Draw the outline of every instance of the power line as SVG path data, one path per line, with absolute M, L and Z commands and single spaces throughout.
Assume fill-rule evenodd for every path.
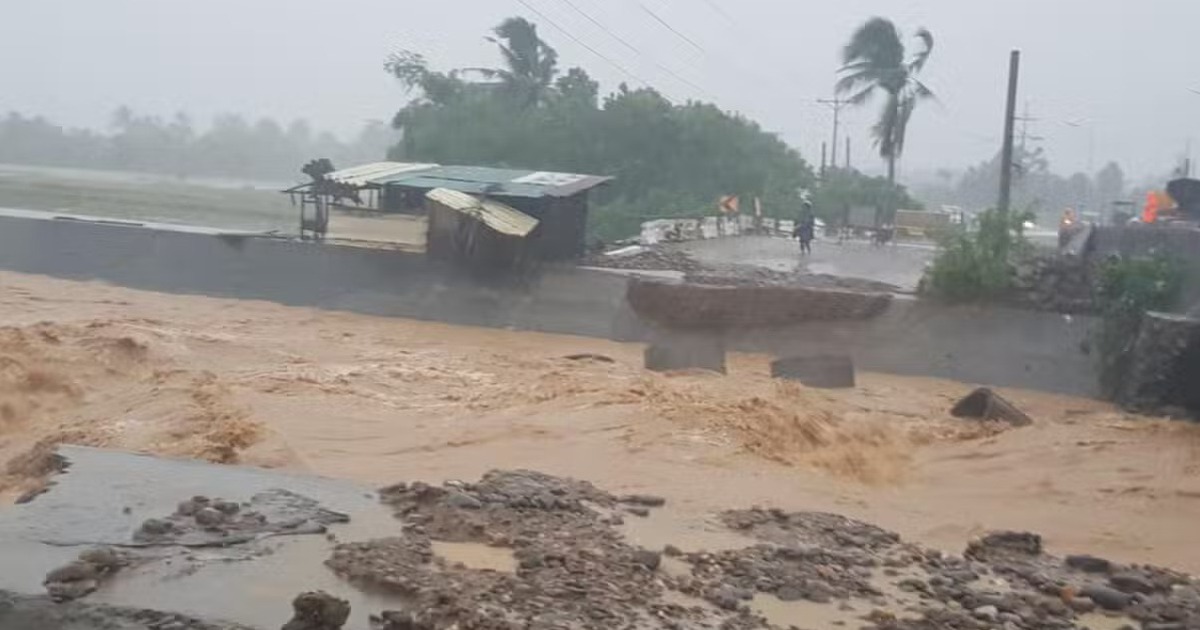
M 652 84 L 626 69 L 621 65 L 615 61 L 601 53 L 550 18 L 544 13 L 532 5 L 526 0 L 516 0 L 521 4 L 576 43 L 583 47 L 599 58 L 608 63 L 622 73 L 649 88 L 656 89 Z
M 664 27 L 681 39 L 695 48 L 702 54 L 706 53 L 705 49 L 678 30 L 649 8 L 640 0 L 634 1 L 647 13 Z
M 715 100 L 716 96 L 704 88 L 678 74 L 669 68 L 643 52 L 625 39 L 607 27 L 597 19 L 581 9 L 571 0 L 561 0 L 567 5 L 634 53 L 646 59 L 658 68 L 680 82 Z
M 731 24 L 740 27 L 734 18 L 712 0 L 704 0 L 705 4 L 716 13 L 718 14 Z

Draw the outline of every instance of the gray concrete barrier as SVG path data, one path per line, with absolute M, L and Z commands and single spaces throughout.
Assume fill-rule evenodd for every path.
M 638 319 L 625 301 L 627 278 L 615 273 L 571 267 L 547 267 L 537 278 L 521 285 L 482 284 L 419 256 L 404 253 L 199 230 L 182 230 L 57 219 L 28 214 L 0 216 L 0 269 L 82 280 L 101 280 L 128 287 L 166 292 L 267 300 L 285 304 L 483 326 L 572 334 L 628 341 L 649 340 L 649 327 Z M 949 378 L 975 383 L 1087 395 L 1097 391 L 1091 361 L 1079 350 L 1090 326 L 1087 318 L 992 307 L 957 307 L 897 298 L 880 314 L 867 320 L 820 322 L 747 331 L 729 330 L 723 339 L 728 350 L 757 351 L 783 357 L 827 353 L 850 355 L 858 369 Z

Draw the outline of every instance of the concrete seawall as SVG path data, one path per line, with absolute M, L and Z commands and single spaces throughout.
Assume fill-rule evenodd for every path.
M 582 335 L 628 341 L 644 340 L 651 333 L 626 304 L 627 278 L 614 273 L 566 266 L 547 268 L 538 278 L 520 286 L 484 285 L 417 255 L 214 231 L 101 223 L 23 214 L 0 214 L 0 269 L 81 280 L 99 280 L 145 290 L 272 301 L 284 304 L 482 326 Z M 880 316 L 861 321 L 821 322 L 727 335 L 728 348 L 779 354 L 838 351 L 852 354 L 859 369 L 953 378 L 958 380 L 1090 396 L 1097 390 L 1090 359 L 1079 350 L 1088 333 L 1089 319 L 1000 308 L 957 307 L 896 299 Z

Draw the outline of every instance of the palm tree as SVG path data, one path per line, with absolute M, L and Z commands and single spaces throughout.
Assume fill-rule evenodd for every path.
M 552 90 L 554 79 L 557 73 L 557 52 L 538 36 L 536 25 L 523 18 L 513 17 L 505 20 L 493 30 L 495 37 L 486 38 L 497 45 L 503 56 L 505 68 L 499 69 L 478 68 L 472 69 L 489 78 L 499 79 L 505 91 L 512 95 L 523 108 L 543 102 Z
M 918 101 L 934 97 L 933 92 L 918 80 L 917 76 L 926 64 L 934 43 L 932 34 L 923 27 L 915 33 L 922 47 L 909 57 L 896 25 L 887 19 L 875 17 L 860 26 L 843 50 L 843 63 L 836 89 L 839 94 L 850 94 L 847 101 L 856 105 L 865 104 L 876 92 L 881 92 L 885 98 L 882 112 L 872 131 L 881 156 L 887 161 L 889 183 L 895 184 L 895 162 L 903 152 L 907 125 Z

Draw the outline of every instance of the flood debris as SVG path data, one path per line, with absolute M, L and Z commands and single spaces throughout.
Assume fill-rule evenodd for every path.
M 114 575 L 120 570 L 130 564 L 131 559 L 129 555 L 108 547 L 100 547 L 83 551 L 77 558 L 68 564 L 48 572 L 43 582 L 49 596 L 55 602 L 69 601 L 83 597 L 95 591 L 101 583 Z
M 738 629 L 804 627 L 860 627 L 872 630 L 1032 630 L 1094 627 L 1093 615 L 1110 615 L 1115 627 L 1200 628 L 1200 593 L 1191 579 L 1173 571 L 1082 556 L 1060 559 L 1045 553 L 1040 536 L 1027 532 L 994 532 L 972 542 L 961 556 L 906 543 L 894 532 L 836 514 L 757 508 L 720 513 L 721 524 L 747 537 L 745 548 L 717 550 L 643 549 L 625 541 L 620 514 L 625 508 L 669 509 L 657 495 L 612 495 L 585 482 L 526 471 L 492 471 L 477 482 L 401 483 L 381 490 L 381 500 L 392 508 L 404 533 L 396 537 L 338 545 L 326 565 L 355 584 L 384 589 L 412 604 L 372 616 L 378 630 L 502 630 L 522 628 Z M 511 552 L 517 564 L 514 572 L 475 567 L 439 556 L 437 550 L 444 540 Z
M 1017 427 L 1032 425 L 1033 419 L 990 388 L 980 387 L 958 401 L 951 409 L 951 415 L 958 418 L 967 418 L 988 421 L 1001 421 Z
M 281 630 L 341 630 L 349 618 L 351 610 L 350 604 L 346 600 L 335 597 L 322 591 L 300 593 L 292 601 L 293 613 L 293 618 L 283 625 Z
M 851 388 L 856 385 L 853 359 L 847 355 L 837 355 L 823 354 L 810 356 L 791 357 L 774 360 L 770 365 L 772 377 L 799 381 L 806 386 L 818 388 Z
M 222 546 L 255 540 L 264 536 L 302 534 L 324 534 L 329 524 L 348 522 L 349 516 L 323 508 L 316 501 L 302 495 L 282 489 L 272 489 L 255 495 L 246 504 L 198 495 L 180 503 L 174 513 L 164 518 L 149 518 L 133 534 L 134 546 L 174 545 L 191 547 Z

